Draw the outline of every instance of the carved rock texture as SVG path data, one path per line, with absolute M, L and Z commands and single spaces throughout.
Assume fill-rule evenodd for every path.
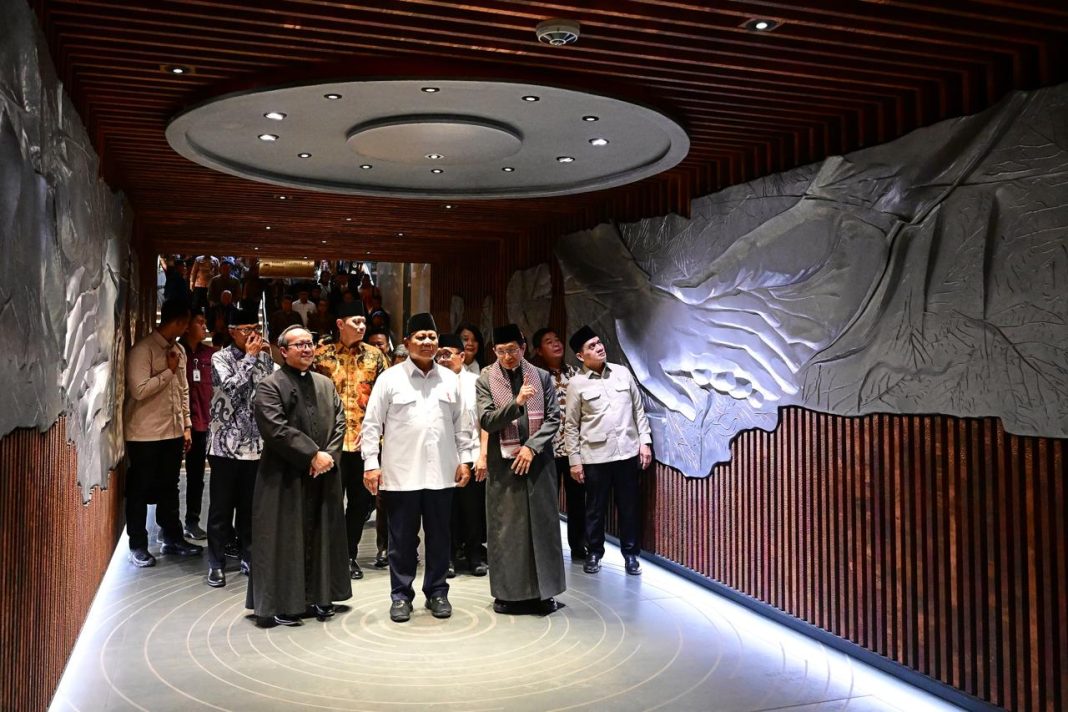
M 728 460 L 730 438 L 747 427 L 776 428 L 778 407 L 795 404 L 832 414 L 921 413 L 1000 417 L 1012 433 L 1068 438 L 1068 84 L 1039 91 L 1015 93 L 985 112 L 920 129 L 896 141 L 734 187 L 693 201 L 691 220 L 672 215 L 617 227 L 606 225 L 567 237 L 556 247 L 564 278 L 570 331 L 589 322 L 611 346 L 610 359 L 626 360 L 646 392 L 658 459 L 692 476 L 707 476 L 713 464 Z
M 6 336 L 0 343 L 0 392 L 5 395 L 6 407 L 0 409 L 0 437 L 18 427 L 36 427 L 44 432 L 65 412 L 67 416 L 67 432 L 77 447 L 79 478 L 86 500 L 92 486 L 106 484 L 108 471 L 123 454 L 121 414 L 125 341 L 121 328 L 127 296 L 130 230 L 122 201 L 98 177 L 98 162 L 87 134 L 53 70 L 43 38 L 37 35 L 29 6 L 18 2 L 0 4 L 0 245 L 0 330 Z

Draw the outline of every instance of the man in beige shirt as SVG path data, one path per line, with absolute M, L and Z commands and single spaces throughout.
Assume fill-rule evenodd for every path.
M 587 325 L 570 337 L 569 344 L 583 365 L 581 372 L 572 377 L 567 386 L 564 422 L 565 448 L 568 454 L 571 477 L 586 485 L 587 538 L 589 546 L 583 571 L 592 575 L 600 571 L 600 559 L 604 556 L 605 522 L 609 491 L 613 491 L 619 516 L 619 539 L 627 574 L 640 575 L 640 501 L 639 471 L 648 468 L 652 461 L 651 432 L 636 382 L 626 367 L 606 361 L 606 350 L 600 339 Z
M 127 357 L 126 379 L 125 432 L 128 465 L 126 479 L 126 515 L 131 561 L 137 567 L 155 566 L 156 560 L 148 550 L 146 520 L 148 503 L 156 502 L 156 519 L 161 531 L 161 553 L 188 556 L 201 554 L 202 548 L 185 541 L 179 515 L 178 479 L 182 456 L 191 443 L 191 423 L 184 351 L 175 341 L 186 329 L 191 317 L 190 305 L 182 300 L 163 303 L 159 327 L 132 348 Z

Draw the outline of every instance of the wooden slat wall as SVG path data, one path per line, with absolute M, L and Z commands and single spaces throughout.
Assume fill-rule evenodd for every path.
M 30 429 L 19 429 L 0 440 L 0 591 L 5 592 L 0 601 L 0 710 L 44 710 L 48 706 L 111 557 L 123 526 L 122 483 L 114 473 L 106 490 L 94 490 L 90 502 L 84 506 L 77 480 L 77 455 L 67 439 L 62 417 L 46 434 Z
M 996 419 L 878 415 L 854 418 L 825 415 L 798 408 L 785 408 L 777 432 L 746 431 L 732 443 L 732 460 L 704 479 L 690 479 L 663 465 L 644 479 L 644 548 L 816 626 L 985 701 L 1013 710 L 1068 710 L 1068 478 L 1067 441 L 1008 435 Z

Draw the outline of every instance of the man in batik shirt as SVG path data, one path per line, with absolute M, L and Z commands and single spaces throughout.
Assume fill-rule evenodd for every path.
M 340 465 L 340 469 L 346 500 L 346 522 L 351 579 L 362 579 L 363 573 L 357 560 L 358 550 L 364 527 L 374 506 L 374 498 L 363 484 L 364 463 L 360 450 L 362 422 L 373 385 L 379 376 L 389 365 L 379 349 L 364 342 L 367 326 L 362 306 L 356 303 L 341 303 L 337 323 L 339 338 L 337 342 L 323 340 L 317 349 L 313 369 L 333 380 L 345 411 L 346 427 Z

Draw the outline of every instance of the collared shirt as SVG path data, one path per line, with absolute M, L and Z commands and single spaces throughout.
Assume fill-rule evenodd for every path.
M 133 346 L 127 356 L 126 385 L 127 398 L 124 415 L 125 439 L 131 441 L 158 441 L 183 437 L 185 428 L 191 428 L 189 397 L 184 349 L 167 341 L 157 330 L 153 332 Z M 173 373 L 167 366 L 167 354 L 172 351 L 178 354 L 178 369 Z
M 346 430 L 343 448 L 344 452 L 356 452 L 360 450 L 357 446 L 366 409 L 375 381 L 389 366 L 380 350 L 361 341 L 349 348 L 338 342 L 321 343 L 317 349 L 313 368 L 333 381 L 345 410 L 346 420 Z
M 206 432 L 209 428 L 212 393 L 212 373 L 211 358 L 217 349 L 202 342 L 198 345 L 196 350 L 190 350 L 187 344 L 182 343 L 186 354 L 186 375 L 190 400 L 190 414 L 193 431 Z
M 295 301 L 292 305 L 293 311 L 301 317 L 303 323 L 307 328 L 309 317 L 315 314 L 317 310 L 317 305 L 310 301 L 303 303 L 299 301 Z
M 477 396 L 476 385 L 480 377 L 462 368 L 459 374 L 461 402 L 463 413 L 463 425 L 471 442 L 475 444 L 471 453 L 472 458 L 477 458 L 479 455 L 481 431 L 477 408 Z M 463 461 L 466 462 L 474 462 L 474 459 Z
M 481 368 L 477 361 L 473 360 L 469 363 L 465 363 L 463 368 L 464 370 L 477 376 L 481 373 Z
M 641 444 L 651 444 L 651 431 L 636 383 L 628 370 L 621 365 L 606 363 L 600 374 L 585 367 L 571 379 L 567 386 L 564 425 L 565 445 L 570 465 L 603 463 L 627 459 L 638 455 Z
M 566 413 L 566 393 L 570 379 L 574 377 L 577 371 L 573 366 L 565 362 L 559 372 L 546 368 L 552 379 L 561 414 Z M 556 458 L 568 457 L 564 434 L 564 419 L 561 417 L 561 422 L 553 441 L 553 451 Z
M 425 375 L 410 358 L 386 370 L 375 382 L 363 421 L 362 452 L 366 471 L 382 469 L 381 489 L 389 491 L 435 490 L 454 487 L 456 467 L 462 462 L 472 462 L 477 442 L 471 442 L 469 431 L 464 428 L 459 378 L 451 371 L 435 363 Z
M 239 460 L 258 460 L 262 454 L 263 445 L 254 414 L 254 398 L 257 384 L 273 373 L 275 367 L 267 348 L 255 356 L 245 353 L 233 345 L 215 352 L 211 360 L 213 390 L 207 454 L 215 456 Z

